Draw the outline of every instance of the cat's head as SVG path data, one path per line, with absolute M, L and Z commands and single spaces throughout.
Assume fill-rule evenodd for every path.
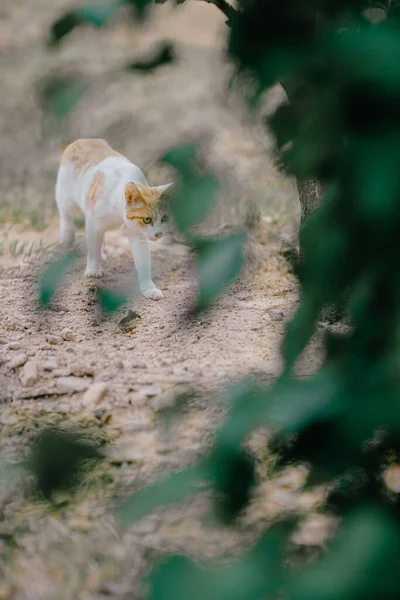
M 166 216 L 161 213 L 161 195 L 172 186 L 172 183 L 155 187 L 151 187 L 131 182 L 125 186 L 125 221 L 129 228 L 134 228 L 141 232 L 145 233 L 149 239 L 156 240 L 162 236 L 162 225 L 167 220 Z

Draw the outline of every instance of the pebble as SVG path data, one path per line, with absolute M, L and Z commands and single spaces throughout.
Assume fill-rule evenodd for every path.
M 282 321 L 284 317 L 284 313 L 281 310 L 277 309 L 272 309 L 268 311 L 268 312 L 272 320 L 277 321 Z
M 62 337 L 55 335 L 47 335 L 46 338 L 47 342 L 52 345 L 57 345 L 62 343 L 63 341 Z
M 75 339 L 75 335 L 73 332 L 73 331 L 68 328 L 64 328 L 61 332 L 61 337 L 66 341 L 74 341 Z
M 1 339 L 0 337 L 0 345 L 5 345 L 9 342 L 8 341 L 7 339 L 2 337 Z
M 94 368 L 88 365 L 84 365 L 77 363 L 72 363 L 70 367 L 70 370 L 72 374 L 76 377 L 93 376 L 94 374 Z
M 66 377 L 71 375 L 71 371 L 70 368 L 66 367 L 62 368 L 56 368 L 53 372 L 54 377 Z
M 77 377 L 61 377 L 57 380 L 56 385 L 57 389 L 62 393 L 72 393 L 85 391 L 88 387 L 88 381 Z
M 99 404 L 107 393 L 109 389 L 109 385 L 104 382 L 93 383 L 85 393 L 83 397 L 83 405 L 95 405 Z
M 126 369 L 133 368 L 147 368 L 147 364 L 143 361 L 139 360 L 131 360 L 129 361 L 124 361 L 124 366 Z
M 20 350 L 21 348 L 21 344 L 18 342 L 12 342 L 7 346 L 7 350 Z
M 58 363 L 54 360 L 47 360 L 49 361 L 45 361 L 42 366 L 44 371 L 51 372 L 58 368 Z
M 17 355 L 9 362 L 9 364 L 10 368 L 15 369 L 22 366 L 27 362 L 28 358 L 26 354 L 22 353 Z
M 157 396 L 162 393 L 162 389 L 158 386 L 149 386 L 151 387 L 147 387 L 140 390 L 140 394 L 145 397 L 152 397 Z
M 21 384 L 25 387 L 31 387 L 37 382 L 38 378 L 38 365 L 36 361 L 28 361 L 24 366 L 21 372 L 20 377 Z
M 157 412 L 173 406 L 175 403 L 175 395 L 170 389 L 158 395 L 152 399 L 151 404 L 152 408 Z

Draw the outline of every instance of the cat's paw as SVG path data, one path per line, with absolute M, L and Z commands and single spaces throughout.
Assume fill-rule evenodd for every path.
M 142 292 L 143 296 L 149 299 L 156 300 L 160 300 L 163 296 L 162 291 L 155 287 L 146 290 L 142 290 Z
M 84 276 L 90 278 L 99 278 L 103 276 L 103 272 L 101 268 L 91 268 L 87 267 L 85 271 Z

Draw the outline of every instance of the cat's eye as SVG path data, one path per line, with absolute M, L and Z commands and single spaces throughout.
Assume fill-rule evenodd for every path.
M 169 219 L 168 214 L 167 216 L 166 214 L 162 216 L 161 221 L 163 223 L 167 222 Z
M 153 221 L 154 220 L 150 217 L 147 217 L 143 218 L 143 223 L 146 224 L 151 224 Z

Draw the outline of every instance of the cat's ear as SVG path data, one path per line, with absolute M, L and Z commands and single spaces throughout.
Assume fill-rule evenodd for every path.
M 130 182 L 126 184 L 125 189 L 125 195 L 126 205 L 131 207 L 135 205 L 140 198 L 140 192 L 138 188 L 133 182 Z
M 157 190 L 159 191 L 160 195 L 161 195 L 169 189 L 174 185 L 174 182 L 171 183 L 163 185 L 157 186 Z

